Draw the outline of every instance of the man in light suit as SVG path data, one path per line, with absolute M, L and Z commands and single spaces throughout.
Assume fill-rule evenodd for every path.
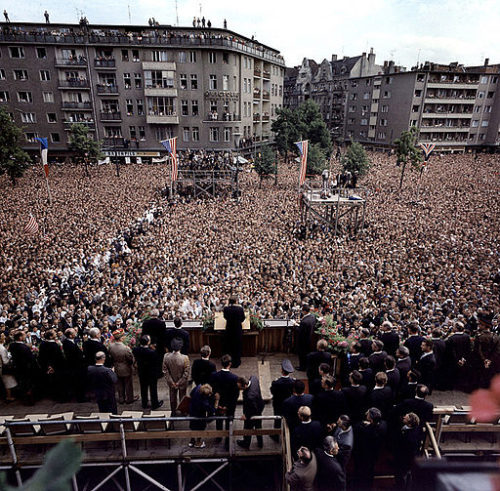
M 130 404 L 139 399 L 138 397 L 134 397 L 132 376 L 134 359 L 131 349 L 122 342 L 122 340 L 125 335 L 124 331 L 122 328 L 113 331 L 114 342 L 110 345 L 109 349 L 113 362 L 115 372 L 118 378 L 118 382 L 117 386 L 119 402 L 121 404 L 125 403 Z
M 106 360 L 106 356 L 104 352 L 101 351 L 96 353 L 95 358 L 95 364 L 88 367 L 87 375 L 88 379 L 89 389 L 94 393 L 98 406 L 100 412 L 117 414 L 117 407 L 115 395 L 115 385 L 117 382 L 117 377 L 113 370 L 104 366 Z
M 181 354 L 182 341 L 178 339 L 173 339 L 171 344 L 172 352 L 165 354 L 163 361 L 163 373 L 166 379 L 169 389 L 170 402 L 172 414 L 176 411 L 179 402 L 186 394 L 190 370 L 190 362 L 188 356 Z

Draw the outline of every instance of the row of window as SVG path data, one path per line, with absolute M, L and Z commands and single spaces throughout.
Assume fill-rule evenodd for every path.
M 13 80 L 20 81 L 27 81 L 29 78 L 27 69 L 15 69 L 12 71 L 13 75 Z M 40 81 L 51 81 L 51 75 L 49 70 L 45 70 L 41 69 L 43 70 L 39 70 L 39 75 Z M 6 75 L 6 71 L 2 68 L 0 68 L 0 80 L 5 80 L 7 79 Z

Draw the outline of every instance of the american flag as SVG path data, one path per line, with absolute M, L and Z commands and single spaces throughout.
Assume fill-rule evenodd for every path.
M 424 168 L 427 164 L 428 158 L 430 154 L 431 154 L 435 147 L 435 144 L 433 143 L 420 143 L 419 145 L 422 149 L 424 153 L 425 159 L 423 163 Z
M 28 221 L 25 226 L 23 230 L 23 233 L 29 235 L 34 235 L 38 233 L 39 229 L 38 223 L 32 214 L 30 214 Z
M 178 177 L 178 165 L 176 151 L 176 144 L 177 136 L 169 139 L 160 142 L 164 147 L 172 156 L 172 172 L 171 177 L 172 183 L 176 181 Z
M 295 142 L 301 154 L 301 162 L 299 180 L 299 186 L 301 186 L 305 183 L 307 167 L 308 144 L 308 140 L 303 140 L 305 141 Z

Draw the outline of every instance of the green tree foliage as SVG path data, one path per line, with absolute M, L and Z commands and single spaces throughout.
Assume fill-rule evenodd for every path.
M 307 174 L 311 175 L 312 174 L 316 175 L 321 173 L 327 166 L 327 158 L 326 151 L 322 148 L 320 144 L 312 144 L 314 145 L 309 145 L 307 165 Z
M 89 137 L 87 125 L 81 124 L 72 124 L 70 130 L 70 140 L 69 147 L 77 156 L 79 160 L 84 162 L 86 174 L 89 175 L 88 168 L 88 159 L 97 159 L 101 157 L 101 146 L 100 142 L 96 141 L 91 137 Z
M 262 179 L 267 176 L 270 176 L 276 174 L 277 168 L 275 160 L 275 155 L 273 151 L 269 145 L 263 146 L 256 159 L 254 166 L 257 173 L 260 177 L 260 181 L 262 184 Z
M 82 456 L 82 451 L 75 443 L 69 440 L 64 440 L 48 452 L 43 465 L 33 476 L 20 487 L 11 487 L 6 485 L 5 478 L 5 474 L 0 475 L 0 489 L 7 491 L 12 491 L 16 490 L 25 491 L 65 491 L 72 489 L 71 482 L 72 476 L 77 473 L 80 467 Z
M 359 176 L 363 176 L 367 172 L 370 167 L 371 163 L 366 152 L 364 148 L 360 143 L 356 142 L 351 142 L 350 146 L 345 154 L 342 158 L 343 171 L 350 172 Z
M 272 130 L 275 134 L 275 142 L 279 151 L 287 159 L 288 152 L 290 151 L 296 154 L 297 150 L 295 143 L 300 140 L 309 140 L 310 144 L 310 149 L 313 144 L 318 145 L 327 156 L 332 152 L 332 145 L 330 135 L 326 125 L 322 118 L 318 105 L 312 101 L 308 100 L 302 104 L 295 110 L 285 108 L 277 110 L 278 118 L 272 123 Z
M 20 148 L 19 141 L 22 136 L 22 130 L 14 124 L 10 116 L 3 108 L 0 108 L 0 175 L 7 174 L 11 180 L 14 186 L 17 178 L 21 177 L 28 166 L 29 157 L 27 153 Z
M 278 118 L 272 123 L 271 129 L 275 134 L 275 143 L 279 152 L 285 156 L 286 161 L 288 161 L 288 152 L 291 151 L 293 152 L 295 147 L 294 143 L 300 140 L 298 115 L 297 112 L 287 108 L 277 109 Z
M 398 161 L 401 166 L 400 190 L 402 187 L 406 166 L 409 162 L 415 169 L 421 169 L 422 163 L 424 159 L 421 150 L 416 145 L 418 137 L 418 129 L 414 126 L 412 126 L 409 131 L 403 131 L 400 137 L 394 141 Z
M 299 124 L 299 133 L 302 137 L 303 140 L 309 140 L 310 144 L 318 144 L 328 156 L 332 150 L 331 136 L 323 119 L 318 105 L 310 99 L 302 104 L 297 108 L 297 112 Z

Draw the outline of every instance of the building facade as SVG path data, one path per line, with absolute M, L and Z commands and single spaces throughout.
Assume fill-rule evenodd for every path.
M 434 143 L 438 152 L 463 152 L 469 149 L 498 148 L 500 144 L 500 96 L 499 91 L 500 65 L 490 66 L 487 59 L 482 67 L 465 67 L 457 64 L 443 65 L 426 63 L 407 72 L 391 72 L 386 64 L 385 74 L 369 77 L 354 78 L 349 80 L 347 111 L 344 133 L 346 138 L 380 147 L 389 147 L 398 136 L 412 126 L 419 128 L 419 142 Z
M 38 149 L 37 136 L 48 137 L 51 154 L 68 154 L 68 130 L 74 122 L 85 124 L 92 135 L 103 142 L 104 154 L 144 157 L 159 156 L 162 148 L 160 141 L 168 137 L 178 136 L 178 149 L 234 150 L 250 142 L 268 142 L 272 139 L 271 124 L 283 102 L 284 60 L 278 51 L 226 29 L 185 28 L 166 26 L 108 26 L 53 24 L 10 24 L 3 24 L 0 36 L 0 103 L 23 129 L 25 140 L 23 147 L 30 152 Z

